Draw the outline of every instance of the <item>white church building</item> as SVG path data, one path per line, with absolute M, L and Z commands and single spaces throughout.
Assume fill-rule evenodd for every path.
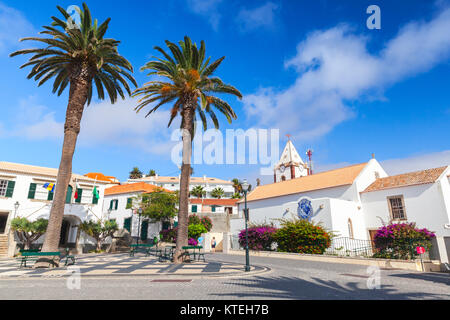
M 271 219 L 288 218 L 304 213 L 300 208 L 306 204 L 311 213 L 308 218 L 332 231 L 339 237 L 364 240 L 371 240 L 379 227 L 390 222 L 415 222 L 419 228 L 426 228 L 436 234 L 434 249 L 441 262 L 448 262 L 450 255 L 450 167 L 448 166 L 393 176 L 389 176 L 377 160 L 373 158 L 366 162 L 311 175 L 311 167 L 305 164 L 290 140 L 288 142 L 274 171 L 274 183 L 259 186 L 247 195 L 247 206 L 249 210 L 249 221 L 255 223 L 277 221 Z M 235 235 L 244 227 L 243 217 L 244 201 L 239 201 L 239 218 L 231 221 L 231 233 Z

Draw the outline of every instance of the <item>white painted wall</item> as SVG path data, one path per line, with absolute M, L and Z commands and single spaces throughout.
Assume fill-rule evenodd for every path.
M 387 197 L 392 196 L 403 195 L 405 204 L 406 216 L 408 222 L 416 222 L 419 228 L 426 228 L 431 231 L 435 232 L 437 236 L 450 236 L 450 230 L 444 228 L 444 225 L 449 223 L 449 214 L 446 209 L 443 196 L 441 190 L 440 183 L 434 183 L 405 187 L 388 189 L 365 193 L 361 193 L 366 227 L 369 229 L 377 229 L 383 225 L 380 218 L 387 223 L 391 220 L 389 210 Z

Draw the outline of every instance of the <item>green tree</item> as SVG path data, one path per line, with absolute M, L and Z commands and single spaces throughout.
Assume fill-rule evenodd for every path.
M 138 167 L 134 167 L 132 171 L 129 174 L 129 179 L 139 179 L 143 177 L 143 173 L 140 171 Z
M 214 189 L 213 189 L 211 193 L 211 196 L 214 198 L 218 198 L 218 199 L 222 198 L 225 194 L 224 190 L 222 188 L 218 187 Z
M 235 191 L 235 193 L 242 193 L 242 185 L 240 181 L 236 178 L 234 178 L 233 180 L 232 178 L 233 187 Z
M 201 198 L 206 195 L 206 192 L 203 186 L 196 186 L 190 191 L 191 195 L 197 197 L 197 198 Z
M 148 172 L 150 173 L 147 175 L 151 177 L 156 176 L 156 171 L 152 169 Z
M 31 66 L 31 71 L 28 75 L 28 79 L 34 78 L 40 86 L 53 78 L 53 93 L 62 94 L 69 85 L 69 98 L 66 113 L 62 154 L 57 177 L 57 184 L 51 210 L 45 239 L 42 251 L 57 251 L 59 244 L 61 228 L 64 212 L 66 194 L 72 173 L 72 162 L 83 112 L 86 104 L 90 103 L 95 85 L 99 100 L 103 100 L 107 94 L 113 104 L 117 101 L 118 96 L 125 98 L 124 89 L 128 94 L 132 94 L 128 81 L 137 86 L 136 82 L 132 76 L 133 69 L 131 64 L 122 56 L 118 52 L 117 48 L 120 42 L 114 39 L 104 38 L 111 18 L 99 25 L 97 20 L 93 21 L 87 5 L 83 3 L 83 9 L 78 10 L 81 22 L 79 26 L 74 24 L 69 14 L 62 7 L 56 6 L 63 16 L 64 20 L 54 17 L 51 26 L 43 26 L 45 30 L 39 33 L 49 37 L 32 37 L 21 39 L 21 41 L 33 40 L 44 44 L 43 48 L 39 48 L 20 50 L 11 54 L 11 57 L 24 54 L 33 54 L 29 61 L 20 68 Z
M 12 230 L 14 230 L 17 235 L 19 239 L 24 245 L 24 249 L 26 250 L 30 249 L 32 243 L 40 238 L 46 231 L 48 224 L 48 220 L 42 218 L 32 222 L 26 218 L 22 218 L 18 217 L 11 220 L 11 226 Z
M 237 117 L 230 105 L 225 101 L 215 96 L 214 94 L 232 94 L 242 99 L 242 94 L 234 87 L 225 83 L 219 78 L 213 75 L 225 57 L 219 59 L 211 63 L 209 58 L 205 60 L 205 42 L 201 41 L 200 49 L 186 36 L 183 41 L 179 41 L 179 46 L 169 41 L 165 42 L 170 51 L 171 55 L 159 47 L 154 47 L 164 58 L 155 58 L 140 69 L 149 71 L 148 76 L 159 76 L 158 80 L 148 82 L 134 92 L 133 97 L 141 97 L 136 108 L 137 113 L 148 105 L 152 105 L 146 116 L 148 116 L 157 110 L 163 105 L 171 104 L 171 114 L 168 126 L 170 126 L 177 115 L 181 115 L 181 125 L 183 141 L 183 157 L 181 170 L 179 216 L 178 220 L 179 224 L 177 236 L 177 245 L 174 257 L 175 263 L 181 263 L 182 247 L 188 244 L 188 216 L 189 184 L 191 169 L 192 140 L 194 133 L 194 126 L 197 115 L 201 118 L 204 130 L 208 129 L 206 113 L 209 115 L 216 129 L 220 126 L 215 111 L 222 113 L 230 123 Z
M 154 222 L 168 222 L 176 216 L 177 212 L 177 197 L 175 194 L 164 192 L 155 192 L 143 195 L 142 200 L 143 216 L 150 218 Z
M 89 220 L 91 221 L 85 221 L 80 224 L 80 229 L 88 235 L 96 239 L 97 243 L 96 252 L 100 252 L 103 244 L 106 239 L 114 234 L 114 232 L 118 230 L 118 226 L 115 220 L 111 220 L 99 221 L 95 221 Z

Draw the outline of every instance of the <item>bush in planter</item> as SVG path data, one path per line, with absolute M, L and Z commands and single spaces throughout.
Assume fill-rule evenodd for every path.
M 314 254 L 323 254 L 325 250 L 331 246 L 332 233 L 327 231 L 321 226 L 305 220 L 295 219 L 291 220 L 287 219 L 279 219 L 281 226 L 281 228 L 275 233 L 274 238 L 278 245 L 278 251 L 283 252 Z
M 373 257 L 375 258 L 398 259 L 408 260 L 409 259 L 415 259 L 418 255 L 415 249 L 420 246 L 425 248 L 426 251 L 429 251 L 431 247 L 431 241 L 435 236 L 435 234 L 426 229 L 417 229 L 415 223 L 400 223 L 398 224 L 391 224 L 381 227 L 374 236 L 374 244 L 376 252 Z
M 208 233 L 211 229 L 213 225 L 212 222 L 212 220 L 208 217 L 204 217 L 200 218 L 200 217 L 194 214 L 189 216 L 189 220 L 188 224 L 191 225 L 196 225 L 200 224 L 204 226 Z
M 272 251 L 272 245 L 274 242 L 274 235 L 277 231 L 277 229 L 271 226 L 253 226 L 248 229 L 248 237 L 249 249 L 258 251 L 262 250 L 267 251 Z M 240 231 L 239 238 L 239 244 L 245 248 L 246 244 L 246 229 Z
M 188 243 L 192 239 L 196 241 L 203 233 L 207 233 L 208 231 L 203 224 L 190 224 L 188 227 Z M 160 233 L 162 243 L 163 242 L 176 243 L 177 231 L 178 226 L 172 229 L 162 230 Z

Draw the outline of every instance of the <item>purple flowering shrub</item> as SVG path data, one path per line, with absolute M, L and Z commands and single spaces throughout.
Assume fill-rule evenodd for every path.
M 381 227 L 374 236 L 374 245 L 376 251 L 374 255 L 375 258 L 400 259 L 406 260 L 411 259 L 415 259 L 418 255 L 416 248 L 419 247 L 424 247 L 426 251 L 429 251 L 431 247 L 431 241 L 436 235 L 425 228 L 421 229 L 417 228 L 415 223 L 400 223 L 398 224 L 391 224 Z
M 261 226 L 259 227 L 252 227 L 248 228 L 248 241 L 250 250 L 255 250 L 259 251 L 263 250 L 266 251 L 270 251 L 272 244 L 274 241 L 273 235 L 276 233 L 277 229 L 273 227 L 269 226 Z M 240 231 L 239 238 L 239 244 L 245 248 L 246 244 L 246 229 Z
M 198 242 L 197 240 L 193 238 L 189 238 L 188 241 L 188 245 L 193 246 L 197 246 Z
M 176 227 L 172 229 L 162 230 L 160 231 L 161 241 L 164 242 L 172 243 L 176 243 L 177 229 L 179 227 Z

